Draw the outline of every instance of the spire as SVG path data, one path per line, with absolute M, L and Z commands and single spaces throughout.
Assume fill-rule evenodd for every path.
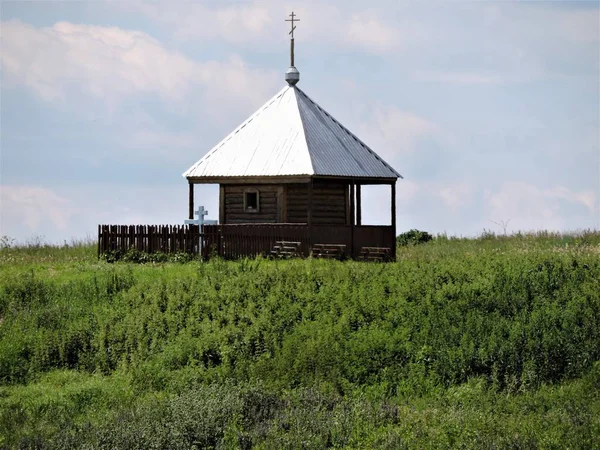
M 290 68 L 286 71 L 285 75 L 285 79 L 289 85 L 294 86 L 299 80 L 299 72 L 296 68 L 294 64 L 294 31 L 297 27 L 293 23 L 300 21 L 296 16 L 293 11 L 290 15 L 291 19 L 284 19 L 291 23 L 291 31 L 288 33 L 291 35 L 290 48 Z

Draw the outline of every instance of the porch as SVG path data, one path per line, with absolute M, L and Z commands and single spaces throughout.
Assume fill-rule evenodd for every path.
M 326 244 L 340 246 L 346 258 L 359 259 L 366 248 L 389 248 L 390 259 L 394 260 L 396 255 L 395 231 L 393 226 L 347 225 L 314 225 L 310 227 L 306 224 L 268 223 L 266 224 L 241 224 L 209 225 L 203 226 L 203 237 L 202 254 L 204 258 L 209 258 L 212 254 L 228 259 L 234 259 L 259 255 L 268 256 L 277 244 L 282 241 L 299 243 L 298 248 L 299 256 L 309 257 L 314 246 Z

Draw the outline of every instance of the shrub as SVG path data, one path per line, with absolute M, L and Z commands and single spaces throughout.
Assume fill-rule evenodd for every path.
M 133 263 L 160 263 L 167 262 L 186 263 L 194 260 L 199 259 L 199 255 L 184 252 L 170 253 L 169 254 L 160 252 L 150 253 L 137 250 L 132 248 L 124 252 L 119 250 L 114 250 L 106 252 L 100 255 L 100 259 L 107 262 L 112 263 L 119 261 Z
M 396 239 L 397 245 L 401 246 L 405 246 L 423 244 L 428 242 L 432 240 L 433 238 L 428 232 L 415 229 L 409 231 L 398 235 Z

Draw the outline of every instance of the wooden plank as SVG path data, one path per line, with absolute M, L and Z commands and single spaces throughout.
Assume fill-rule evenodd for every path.
M 395 242 L 396 234 L 396 182 L 395 179 L 391 186 L 391 225 L 392 225 L 394 241 L 392 247 L 392 257 L 394 261 L 396 258 L 396 246 Z
M 354 236 L 355 214 L 355 186 L 353 182 L 351 182 L 350 187 L 350 200 L 351 218 L 350 223 L 351 227 L 350 248 L 350 253 L 353 258 L 355 254 L 354 247 Z
M 394 182 L 392 185 L 391 183 L 391 224 L 395 232 L 396 226 L 396 186 Z
M 277 223 L 275 218 L 271 218 L 263 215 L 255 216 L 244 214 L 235 215 L 227 215 L 227 220 L 228 224 L 256 224 Z
M 312 212 L 313 204 L 313 184 L 312 179 L 308 184 L 308 196 L 307 215 L 308 233 L 309 239 L 309 243 L 312 242 L 312 231 L 313 221 L 312 217 L 313 211 Z
M 189 185 L 189 201 L 188 218 L 191 220 L 195 219 L 194 218 L 194 185 L 190 180 Z
M 282 205 L 282 211 L 281 222 L 287 222 L 288 218 L 288 212 L 287 208 L 288 202 L 288 187 L 289 186 L 286 185 L 282 186 L 282 199 L 281 197 Z
M 355 216 L 355 188 L 354 183 L 351 183 L 350 186 L 350 225 L 354 226 L 355 222 L 354 220 Z
M 362 223 L 362 219 L 361 214 L 362 216 L 361 195 L 361 184 L 357 184 L 356 187 L 356 224 L 360 226 Z
M 226 192 L 228 195 L 237 194 L 242 194 L 249 189 L 254 190 L 258 190 L 261 196 L 266 193 L 277 193 L 279 186 L 272 184 L 257 183 L 253 184 L 240 185 L 242 184 L 234 185 L 226 185 Z
M 220 185 L 219 194 L 219 223 L 222 224 L 226 223 L 225 210 L 225 196 L 226 188 L 224 185 Z
M 277 222 L 283 222 L 284 214 L 284 190 L 283 186 L 279 186 L 278 188 L 277 195 Z

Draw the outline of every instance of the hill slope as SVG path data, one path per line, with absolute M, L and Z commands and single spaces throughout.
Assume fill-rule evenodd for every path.
M 578 237 L 545 235 L 499 238 L 489 235 L 477 240 L 438 238 L 426 245 L 400 248 L 398 263 L 384 264 L 306 260 L 278 261 L 256 260 L 150 264 L 103 263 L 95 259 L 93 247 L 0 249 L 0 431 L 0 444 L 5 446 L 183 448 L 191 446 L 229 448 L 311 448 L 336 447 L 421 448 L 458 447 L 588 448 L 600 439 L 600 234 L 589 233 Z

